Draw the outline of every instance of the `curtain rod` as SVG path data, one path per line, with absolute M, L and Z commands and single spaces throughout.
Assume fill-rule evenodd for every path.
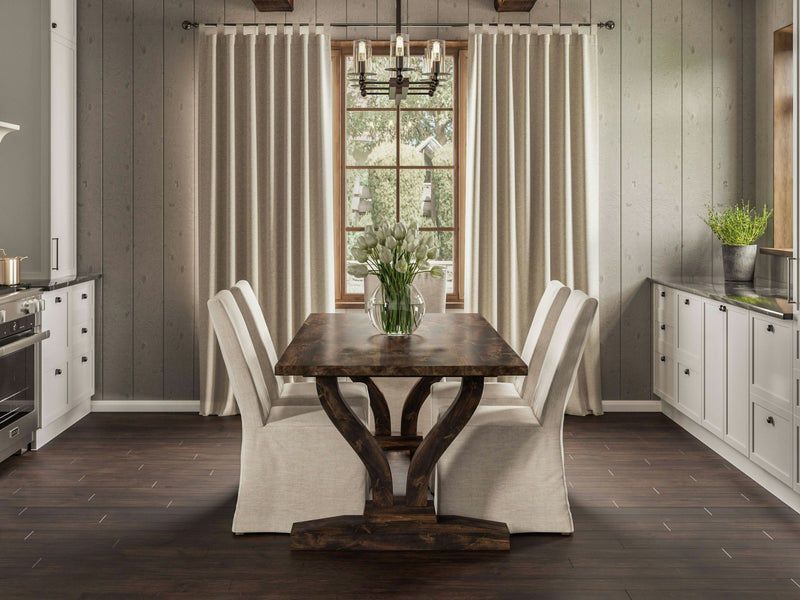
M 328 26 L 337 28 L 348 27 L 381 27 L 392 28 L 396 27 L 396 23 L 353 23 L 349 24 L 343 23 L 332 23 Z M 470 27 L 468 23 L 447 24 L 427 23 L 422 24 L 411 24 L 403 25 L 404 28 L 445 28 Z M 182 28 L 187 31 L 201 27 L 217 27 L 218 25 L 231 26 L 235 26 L 240 24 L 234 23 L 200 23 L 184 20 L 182 23 Z M 558 25 L 562 27 L 571 27 L 575 23 L 522 23 L 523 26 L 532 25 L 547 27 Z M 611 30 L 615 29 L 615 23 L 612 19 L 608 21 L 596 23 L 598 28 Z M 270 26 L 282 25 L 291 26 L 295 24 L 283 23 L 243 23 L 241 25 L 249 27 L 261 25 Z M 593 25 L 592 23 L 577 23 L 577 25 L 587 27 Z M 489 25 L 515 25 L 511 23 L 493 23 Z M 305 23 L 299 23 L 296 25 L 309 25 Z

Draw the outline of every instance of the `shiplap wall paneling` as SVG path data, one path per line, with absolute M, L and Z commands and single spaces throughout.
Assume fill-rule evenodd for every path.
M 619 26 L 615 31 L 602 33 L 598 38 L 599 118 L 599 138 L 600 142 L 599 163 L 600 212 L 599 220 L 601 233 L 600 262 L 600 284 L 599 313 L 601 337 L 601 377 L 603 398 L 621 398 L 620 361 L 621 334 L 620 319 L 620 290 L 621 286 L 620 269 L 621 246 L 620 215 L 620 170 L 621 166 L 620 127 L 621 112 L 620 107 L 620 39 Z M 620 24 L 620 0 L 592 0 L 593 17 L 597 19 L 613 19 Z M 543 2 L 539 0 L 533 10 Z
M 563 0 L 561 3 L 559 21 L 563 23 L 568 23 L 589 22 L 592 0 Z
M 77 147 L 77 175 L 78 181 L 77 204 L 77 257 L 80 272 L 102 272 L 102 219 L 103 189 L 102 185 L 103 161 L 102 149 L 103 145 L 103 29 L 102 0 L 78 0 L 77 61 L 80 67 L 77 71 L 77 102 L 78 106 Z M 103 340 L 102 281 L 95 284 L 95 348 L 101 349 Z M 95 357 L 95 388 L 98 396 L 102 394 L 103 352 L 98 350 Z
M 621 394 L 623 398 L 650 398 L 650 353 L 650 287 L 646 279 L 650 275 L 651 263 L 651 37 L 651 4 L 649 0 L 642 0 L 624 4 L 621 16 L 621 145 L 622 149 L 621 198 L 621 236 L 622 250 L 621 273 Z
M 713 0 L 713 67 L 712 80 L 713 84 L 712 163 L 712 195 L 714 208 L 729 207 L 741 198 L 742 140 L 742 50 L 741 41 L 742 35 L 741 4 L 740 0 Z M 712 275 L 723 278 L 721 243 L 712 234 Z
M 183 400 L 198 398 L 196 383 L 198 379 L 195 333 L 195 286 L 196 270 L 194 214 L 194 166 L 195 154 L 194 71 L 186 66 L 193 65 L 195 33 L 182 30 L 179 24 L 192 9 L 192 0 L 167 0 L 165 4 L 164 37 L 164 182 L 164 316 L 164 393 L 166 399 Z
M 682 272 L 684 276 L 702 276 L 711 274 L 711 251 L 712 233 L 700 218 L 705 214 L 705 206 L 712 203 L 712 42 L 712 0 L 697 0 L 691 3 L 692 15 L 685 15 L 683 21 L 683 167 Z
M 652 90 L 652 213 L 653 223 L 652 248 L 652 275 L 662 277 L 679 277 L 681 273 L 681 239 L 682 217 L 681 207 L 682 149 L 681 123 L 682 115 L 682 71 L 681 0 L 662 0 L 653 3 Z
M 164 109 L 163 69 L 164 65 L 164 7 L 163 0 L 137 0 L 134 4 L 133 27 L 133 113 L 134 117 L 133 140 L 133 324 L 133 397 L 137 399 L 163 399 L 164 337 L 163 323 L 164 309 L 164 262 L 163 247 L 164 179 L 163 175 Z
M 529 19 L 530 23 L 549 23 L 560 22 L 560 3 L 556 0 L 538 0 L 533 9 L 531 10 Z
M 104 0 L 103 5 L 103 270 L 102 286 L 103 292 L 103 398 L 112 400 L 132 398 L 133 376 L 133 239 L 132 225 L 133 157 L 133 51 L 132 2 L 128 0 Z M 159 251 L 152 248 L 141 252 Z
M 255 22 L 256 16 L 256 10 L 252 0 L 225 0 L 224 4 L 225 18 L 225 23 L 251 23 Z M 274 14 L 272 13 L 261 13 L 264 14 Z
M 756 2 L 752 0 L 742 0 L 742 70 L 741 79 L 742 141 L 741 193 L 742 198 L 754 201 L 756 192 L 756 97 L 758 93 L 756 86 L 756 29 L 754 25 L 756 17 Z

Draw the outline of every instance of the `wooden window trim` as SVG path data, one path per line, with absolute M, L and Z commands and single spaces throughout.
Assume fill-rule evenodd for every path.
M 346 117 L 345 87 L 343 83 L 343 72 L 346 58 L 352 55 L 352 41 L 332 41 L 332 73 L 334 85 L 333 111 L 334 161 L 334 182 L 336 216 L 334 225 L 335 245 L 335 293 L 337 309 L 364 308 L 363 294 L 346 294 L 346 275 L 344 266 L 345 250 L 343 243 L 346 227 L 346 215 L 345 206 L 346 196 L 344 172 L 346 168 L 344 161 L 346 153 L 343 129 Z M 447 295 L 447 308 L 460 309 L 464 308 L 464 245 L 466 172 L 464 167 L 466 163 L 466 123 L 467 43 L 463 41 L 448 41 L 448 53 L 453 53 L 457 66 L 453 84 L 456 88 L 454 92 L 454 105 L 452 109 L 457 126 L 454 131 L 455 165 L 451 167 L 434 167 L 445 169 L 457 169 L 458 176 L 455 182 L 454 220 L 457 224 L 458 235 L 454 245 L 454 293 Z M 389 42 L 373 42 L 373 51 L 378 50 L 377 54 L 388 51 Z M 410 45 L 412 52 L 419 53 L 425 48 L 426 42 L 412 41 Z M 394 167 L 385 167 L 394 169 L 415 168 L 401 165 Z M 456 229 L 455 225 L 451 228 L 437 228 L 444 231 Z M 396 109 L 388 108 L 382 110 L 391 111 Z M 423 111 L 427 109 L 410 109 Z

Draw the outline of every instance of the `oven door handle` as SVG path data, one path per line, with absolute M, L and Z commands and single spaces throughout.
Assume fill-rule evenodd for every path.
M 49 338 L 50 336 L 50 330 L 32 335 L 16 341 L 4 346 L 0 346 L 0 358 L 4 357 L 13 353 L 19 351 Z

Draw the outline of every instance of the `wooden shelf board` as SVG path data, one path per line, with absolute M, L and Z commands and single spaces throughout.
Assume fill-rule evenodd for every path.
M 789 258 L 793 256 L 793 248 L 772 248 L 762 247 L 758 249 L 760 253 L 770 255 Z

